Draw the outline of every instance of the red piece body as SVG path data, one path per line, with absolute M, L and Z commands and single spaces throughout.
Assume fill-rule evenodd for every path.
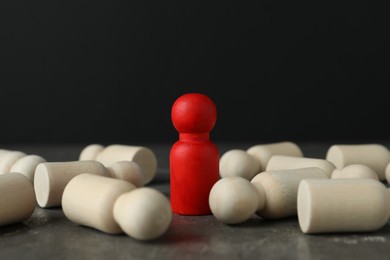
M 216 117 L 216 109 L 214 103 L 206 96 L 202 94 L 190 93 L 179 97 L 175 102 L 172 108 L 172 120 L 175 127 L 180 132 L 179 139 L 172 147 L 170 153 L 170 194 L 171 206 L 174 213 L 182 215 L 206 215 L 211 214 L 208 201 L 210 191 L 213 186 L 219 179 L 219 155 L 217 147 L 214 143 L 209 140 L 209 133 L 215 125 Z

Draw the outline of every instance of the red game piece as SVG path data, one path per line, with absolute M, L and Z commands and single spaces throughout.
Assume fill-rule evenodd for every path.
M 176 129 L 179 133 L 179 140 L 172 147 L 170 153 L 170 196 L 172 209 L 174 213 L 182 215 L 206 215 L 211 214 L 208 201 L 210 190 L 219 178 L 219 155 L 217 147 L 209 138 L 209 134 L 215 125 L 217 114 L 216 107 L 213 101 L 207 95 L 196 93 L 189 93 L 181 96 L 175 101 L 172 107 L 171 116 L 173 124 Z

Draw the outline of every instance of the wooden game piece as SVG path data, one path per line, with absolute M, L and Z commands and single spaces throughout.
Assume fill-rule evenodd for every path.
M 104 150 L 104 146 L 103 146 L 99 144 L 92 144 L 87 146 L 80 152 L 79 159 L 80 161 L 89 160 L 96 160 L 97 155 Z
M 78 175 L 69 181 L 64 190 L 62 198 L 62 209 L 66 217 L 71 221 L 77 224 L 94 228 L 109 234 L 115 234 L 122 233 L 121 228 L 115 220 L 113 214 L 113 209 L 116 199 L 122 194 L 137 188 L 129 182 L 125 181 L 87 173 L 82 174 Z
M 172 219 L 172 211 L 168 198 L 158 190 L 146 187 L 143 187 L 123 194 L 118 197 L 114 204 L 113 214 L 115 220 L 123 231 L 129 236 L 139 240 L 150 240 L 155 239 L 164 234 L 169 227 Z
M 380 144 L 351 144 L 349 145 L 332 145 L 328 150 L 326 156 L 326 160 L 331 162 L 339 169 L 351 164 L 362 164 L 367 166 L 374 170 L 378 176 L 381 181 L 385 180 L 385 170 L 387 165 L 390 161 L 390 154 L 388 149 L 384 146 Z
M 118 178 L 128 181 L 136 180 L 136 185 L 139 185 L 140 181 L 139 173 L 136 167 L 132 165 L 135 162 L 122 163 L 124 162 L 117 162 L 111 165 L 108 170 L 101 162 L 91 160 L 89 161 L 52 162 L 41 163 L 36 168 L 34 179 L 34 187 L 38 205 L 43 208 L 56 207 L 61 205 L 61 199 L 65 187 L 72 178 L 83 173 L 88 173 L 102 176 Z
M 390 184 L 390 163 L 389 163 L 386 168 L 385 172 L 386 178 L 387 183 Z
M 299 157 L 303 157 L 303 153 L 299 146 L 293 142 L 287 141 L 283 142 L 270 143 L 266 144 L 255 145 L 247 149 L 247 152 L 258 159 L 260 163 L 260 168 L 257 172 L 261 172 L 266 170 L 269 159 L 274 155 L 283 155 Z
M 2 157 L 2 156 L 10 152 L 10 150 L 4 149 L 0 149 L 0 161 Z
M 3 156 L 4 156 L 11 152 L 15 152 L 14 151 L 6 149 L 0 149 L 0 162 L 2 160 Z
M 26 156 L 26 154 L 22 152 L 18 151 L 14 151 L 2 150 L 2 151 L 0 154 L 0 174 L 2 174 L 9 173 L 12 166 L 15 162 L 25 156 Z
M 21 158 L 14 163 L 10 169 L 10 172 L 16 172 L 20 173 L 24 175 L 32 182 L 34 181 L 34 175 L 36 167 L 41 163 L 46 162 L 46 161 L 43 157 L 36 155 L 31 154 L 33 155 L 27 155 Z
M 298 187 L 301 180 L 309 178 L 317 179 L 318 178 L 329 178 L 324 171 L 316 167 L 308 167 L 299 169 L 273 171 L 258 173 L 250 182 L 246 179 L 238 176 L 233 176 L 220 179 L 212 188 L 209 198 L 210 207 L 214 216 L 220 221 L 227 224 L 237 224 L 246 221 L 255 213 L 260 216 L 267 219 L 277 219 L 297 215 L 297 203 L 296 203 Z
M 110 177 L 114 178 L 119 179 L 125 180 L 132 183 L 133 184 L 137 187 L 139 187 L 143 186 L 144 182 L 142 171 L 139 165 L 136 163 L 132 161 L 117 161 L 110 165 L 111 166 L 106 167 L 108 171 Z
M 36 168 L 34 179 L 34 187 L 37 200 L 39 207 L 46 208 L 60 206 L 63 193 L 65 187 L 71 179 L 80 174 L 84 173 L 88 173 L 105 176 L 108 175 L 106 167 L 99 162 L 91 160 L 92 161 L 82 161 L 60 162 L 48 162 L 39 164 Z
M 29 218 L 34 212 L 36 203 L 33 186 L 29 179 L 22 174 L 13 172 L 0 175 L 0 226 L 17 223 L 25 220 Z
M 305 179 L 328 179 L 328 175 L 322 169 L 315 167 L 309 167 L 307 168 L 302 168 L 286 170 L 280 170 L 268 171 L 257 174 L 252 180 L 252 184 L 261 185 L 265 193 L 265 204 L 264 208 L 258 210 L 256 213 L 260 216 L 267 219 L 278 219 L 297 215 L 297 196 L 299 183 Z
M 300 157 L 293 156 L 277 155 L 273 155 L 270 159 L 267 165 L 266 171 L 280 170 L 295 169 L 309 167 L 317 167 L 323 170 L 328 176 L 330 178 L 333 172 L 336 167 L 330 162 L 326 160 L 314 158 Z
M 97 155 L 96 160 L 102 162 L 106 167 L 117 161 L 126 161 L 124 160 L 132 161 L 136 163 L 141 167 L 144 177 L 144 185 L 145 185 L 151 182 L 155 176 L 157 169 L 157 159 L 155 155 L 152 150 L 146 147 L 139 146 L 117 145 L 109 145 L 101 152 Z
M 211 213 L 208 201 L 210 191 L 212 187 L 219 179 L 219 155 L 217 147 L 210 139 L 210 131 L 214 128 L 217 116 L 217 112 L 215 104 L 208 96 L 198 93 L 188 93 L 177 98 L 172 107 L 171 114 L 172 122 L 175 128 L 179 133 L 179 140 L 172 147 L 170 153 L 170 196 L 172 209 L 174 213 L 184 215 L 207 215 Z
M 35 168 L 38 164 L 42 162 L 46 162 L 46 160 L 40 156 L 36 155 L 27 155 L 26 153 L 19 151 L 15 151 L 3 149 L 0 149 L 0 174 L 3 174 L 11 172 L 18 172 L 24 175 L 33 182 Z
M 210 192 L 209 201 L 210 208 L 214 216 L 223 223 L 228 224 L 236 224 L 241 223 L 247 220 L 258 210 L 263 208 L 265 203 L 265 194 L 261 185 L 253 185 L 248 179 L 238 176 L 228 176 L 217 181 L 213 186 Z
M 219 166 L 220 176 L 223 178 L 230 176 L 238 176 L 250 180 L 254 177 L 253 176 L 260 172 L 260 164 L 258 160 L 254 157 L 247 153 L 246 151 L 238 149 L 233 149 L 224 153 L 221 157 L 219 161 Z
M 132 161 L 136 163 L 141 167 L 144 177 L 144 185 L 145 185 L 151 182 L 155 176 L 157 169 L 157 159 L 153 151 L 147 147 L 139 146 L 135 146 L 115 144 L 108 146 L 101 150 L 101 146 L 95 144 L 88 146 L 82 150 L 79 158 L 85 160 L 88 158 L 92 158 L 89 160 L 96 160 L 100 162 L 107 167 L 115 162 L 120 161 Z
M 370 168 L 364 165 L 358 164 L 352 164 L 340 169 L 335 169 L 332 174 L 331 178 L 334 179 L 361 179 L 359 178 L 366 179 L 370 179 L 379 180 L 377 174 Z
M 335 180 L 330 179 L 326 180 L 303 180 L 299 186 L 297 199 L 298 209 L 298 218 L 300 227 L 303 233 L 310 234 L 316 233 L 345 232 L 365 232 L 378 230 L 388 222 L 390 209 L 389 191 L 381 182 L 370 179 L 351 179 Z

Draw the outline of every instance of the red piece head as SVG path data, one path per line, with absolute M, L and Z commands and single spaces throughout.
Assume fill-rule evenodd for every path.
M 181 96 L 175 101 L 172 107 L 171 114 L 172 121 L 174 126 L 179 133 L 208 133 L 212 130 L 215 125 L 216 121 L 217 113 L 216 107 L 213 101 L 207 96 L 203 94 L 197 93 L 189 93 Z

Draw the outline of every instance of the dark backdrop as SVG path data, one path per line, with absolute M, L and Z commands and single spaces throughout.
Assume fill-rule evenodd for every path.
M 0 142 L 174 142 L 178 136 L 170 121 L 170 109 L 175 99 L 184 93 L 199 92 L 209 95 L 216 103 L 218 111 L 217 123 L 211 135 L 214 141 L 240 141 L 263 142 L 280 140 L 311 141 L 365 141 L 389 139 L 389 96 L 385 93 L 389 87 L 390 31 L 388 9 L 373 1 L 248 1 L 244 0 L 206 1 L 139 0 L 135 1 L 37 0 L 5 0 L 0 2 L 1 40 L 0 56 L 1 114 Z

